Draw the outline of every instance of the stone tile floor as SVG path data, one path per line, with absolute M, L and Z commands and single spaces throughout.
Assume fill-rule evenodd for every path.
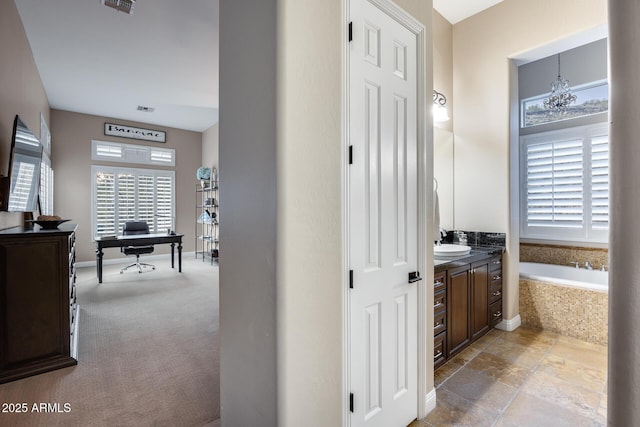
M 607 347 L 543 331 L 521 328 L 511 332 L 493 330 L 435 371 L 436 407 L 426 418 L 413 422 L 409 427 L 442 426 L 473 426 L 518 427 L 605 426 L 607 409 L 606 379 L 607 371 Z

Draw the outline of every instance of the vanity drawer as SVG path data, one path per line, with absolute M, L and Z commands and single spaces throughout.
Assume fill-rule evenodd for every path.
M 434 292 L 438 292 L 442 290 L 446 289 L 446 284 L 445 280 L 446 276 L 446 272 L 442 272 L 434 275 Z
M 496 270 L 498 271 L 494 271 L 490 272 L 490 282 L 493 286 L 493 284 L 501 283 L 502 281 L 502 271 L 500 270 Z
M 491 303 L 489 307 L 490 317 L 491 326 L 494 326 L 501 321 L 503 317 L 502 312 L 502 299 L 500 299 L 493 303 Z
M 434 293 L 434 313 L 447 310 L 446 309 L 446 290 L 442 290 L 439 292 Z
M 502 255 L 498 255 L 498 256 L 491 258 L 489 262 L 489 271 L 493 272 L 497 270 L 501 270 L 502 264 Z
M 501 281 L 497 281 L 496 283 L 491 282 L 489 289 L 489 302 L 490 304 L 501 299 L 502 297 L 502 283 Z
M 446 332 L 442 332 L 434 338 L 434 369 L 439 367 L 445 362 L 446 346 Z
M 446 311 L 442 311 L 442 312 L 434 314 L 434 336 L 435 336 L 446 330 Z

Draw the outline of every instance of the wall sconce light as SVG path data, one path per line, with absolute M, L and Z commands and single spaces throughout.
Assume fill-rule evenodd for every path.
M 441 93 L 433 90 L 433 110 L 432 108 L 434 122 L 444 122 L 449 120 L 448 112 L 446 106 L 446 97 Z

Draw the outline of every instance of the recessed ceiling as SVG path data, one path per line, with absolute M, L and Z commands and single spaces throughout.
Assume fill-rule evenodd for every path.
M 218 121 L 218 0 L 138 0 L 132 16 L 101 5 L 101 0 L 15 0 L 50 104 L 52 108 L 203 132 Z M 153 112 L 137 111 L 139 105 L 154 108 Z
M 433 7 L 446 19 L 452 24 L 455 24 L 486 9 L 487 9 L 503 1 L 504 0 L 433 0 Z

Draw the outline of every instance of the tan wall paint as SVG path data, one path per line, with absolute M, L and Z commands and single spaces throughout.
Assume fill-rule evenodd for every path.
M 282 426 L 341 426 L 346 403 L 343 399 L 343 282 L 342 190 L 341 175 L 343 155 L 341 151 L 342 123 L 342 53 L 346 23 L 343 19 L 343 0 L 331 0 L 320 2 L 293 0 L 279 1 L 278 20 L 278 83 L 277 210 L 277 269 L 278 297 L 277 301 L 278 347 L 278 424 Z M 398 4 L 428 27 L 426 43 L 428 78 L 428 91 L 431 85 L 431 35 L 432 1 L 400 0 Z M 433 371 L 427 373 L 432 386 Z M 432 352 L 432 342 L 427 344 Z
M 23 119 L 36 136 L 40 136 L 40 113 L 42 113 L 50 126 L 48 100 L 45 92 L 19 15 L 14 1 L 1 1 L 0 6 L 0 72 L 0 174 L 6 175 L 8 171 L 13 122 L 16 113 Z M 22 215 L 0 212 L 0 229 L 22 224 Z
M 202 165 L 205 166 L 214 167 L 219 170 L 218 161 L 218 149 L 219 141 L 218 124 L 215 124 L 202 133 Z
M 195 189 L 196 184 L 195 173 L 201 164 L 202 148 L 202 133 L 102 117 L 52 109 L 50 126 L 52 137 L 52 164 L 54 171 L 54 212 L 64 218 L 69 218 L 79 225 L 77 233 L 77 261 L 91 261 L 95 259 L 95 249 L 91 227 L 91 164 L 91 143 L 92 139 L 142 145 L 160 146 L 176 150 L 175 178 L 176 182 L 176 231 L 185 235 L 183 242 L 183 252 L 194 251 Z M 113 122 L 125 125 L 161 130 L 166 132 L 167 144 L 151 143 L 139 140 L 108 136 L 104 135 L 104 122 Z M 105 259 L 122 257 L 117 249 L 105 250 Z M 168 253 L 170 249 L 169 245 L 157 245 L 154 253 Z M 110 164 L 122 167 L 142 167 L 134 164 L 95 162 L 101 164 Z
M 454 109 L 455 159 L 455 226 L 462 229 L 509 232 L 509 181 L 510 67 L 509 58 L 513 56 L 607 23 L 607 0 L 543 0 L 534 2 L 526 0 L 506 0 L 453 26 Z M 508 251 L 505 257 L 507 281 L 505 308 L 505 319 L 511 319 L 518 314 L 518 268 L 513 265 Z M 507 243 L 517 251 L 517 244 Z M 553 11 L 553 19 L 549 19 L 549 11 Z

